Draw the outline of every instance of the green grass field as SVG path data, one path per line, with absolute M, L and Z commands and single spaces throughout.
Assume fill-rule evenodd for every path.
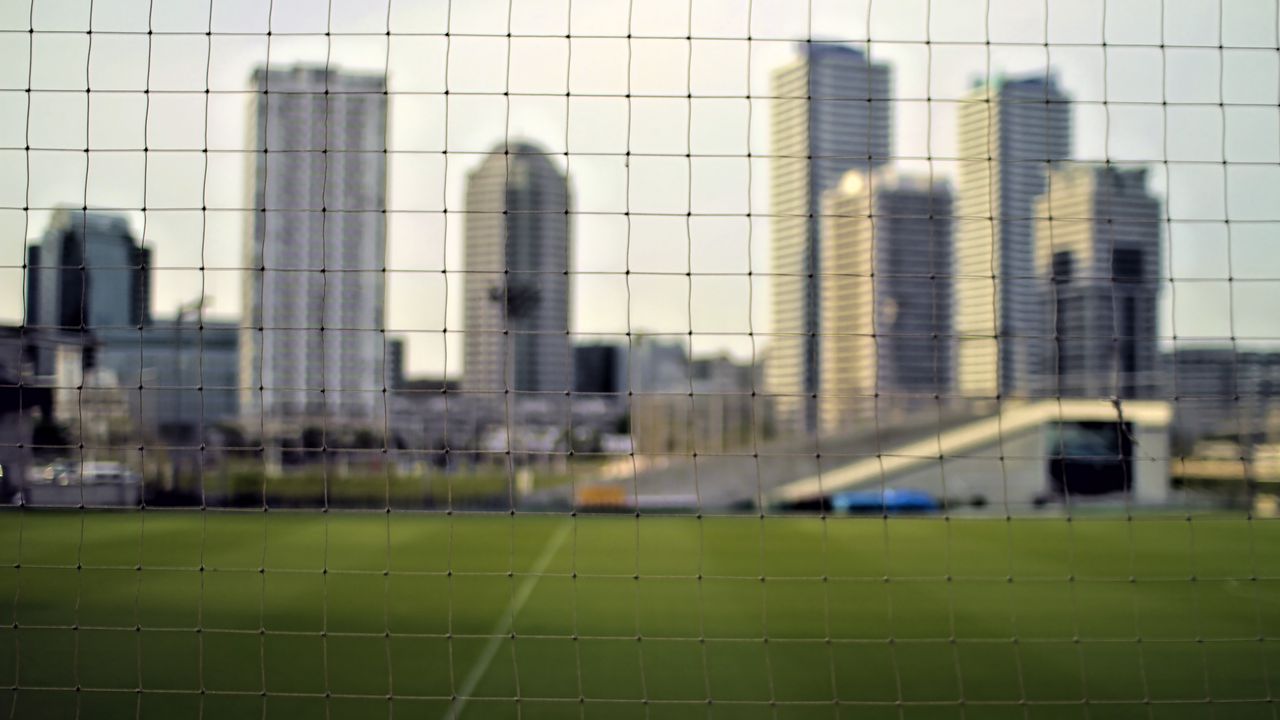
M 1276 717 L 1271 698 L 1280 683 L 1280 523 L 1221 517 L 1000 520 L 632 517 L 453 516 L 399 513 L 147 512 L 4 512 L 0 517 L 0 713 L 13 717 L 148 718 L 324 718 L 449 717 L 451 695 L 468 696 L 461 716 L 508 718 L 952 718 Z

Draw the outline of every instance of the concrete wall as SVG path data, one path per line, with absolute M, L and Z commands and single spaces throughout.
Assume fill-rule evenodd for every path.
M 23 499 L 28 506 L 74 507 L 82 504 L 87 507 L 130 507 L 139 505 L 141 498 L 141 483 L 129 483 L 75 484 L 64 485 L 46 484 L 30 484 L 23 489 Z

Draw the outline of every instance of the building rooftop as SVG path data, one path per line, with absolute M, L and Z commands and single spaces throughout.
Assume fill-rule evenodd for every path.
M 800 42 L 796 43 L 800 55 L 812 58 L 833 57 L 848 57 L 862 59 L 866 58 L 867 54 L 863 49 L 839 42 L 825 42 L 815 41 L 813 42 Z
M 96 233 L 108 233 L 118 235 L 132 235 L 127 218 L 121 214 L 93 209 L 86 211 L 81 208 L 62 206 L 55 210 L 47 228 L 51 230 L 77 230 L 81 229 L 90 230 Z
M 256 87 L 261 87 L 266 80 L 272 83 L 291 83 L 311 85 L 318 85 L 333 81 L 340 81 L 343 86 L 358 85 L 367 85 L 370 90 L 380 90 L 386 87 L 387 75 L 383 73 L 347 70 L 331 64 L 300 63 L 291 65 L 258 66 L 253 71 L 251 77 L 252 84 Z
M 1042 93 L 1049 91 L 1050 99 L 1057 99 L 1062 96 L 1056 72 L 1051 69 L 1044 72 L 1035 72 L 1018 75 L 1009 75 L 999 74 L 991 78 L 989 84 L 986 76 L 974 76 L 971 81 L 971 87 L 976 90 L 989 86 L 993 90 L 1000 92 L 1007 90 L 1030 92 L 1038 91 Z

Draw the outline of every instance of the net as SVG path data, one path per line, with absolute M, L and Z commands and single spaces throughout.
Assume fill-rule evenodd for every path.
M 1274 717 L 1279 552 L 1280 354 L 1271 310 L 1280 296 L 1280 17 L 1273 2 L 1238 0 L 1013 1 L 429 0 L 33 0 L 0 6 L 0 450 L 0 705 L 12 717 L 1110 717 Z

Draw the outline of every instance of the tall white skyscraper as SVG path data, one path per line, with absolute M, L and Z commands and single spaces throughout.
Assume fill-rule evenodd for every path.
M 380 422 L 383 415 L 384 362 L 386 154 L 387 102 L 384 77 L 299 65 L 291 68 L 255 70 L 248 136 L 253 175 L 245 256 L 244 325 L 240 348 L 243 415 L 250 428 L 262 420 L 265 432 L 294 432 L 301 424 L 360 425 Z
M 950 191 L 944 182 L 882 170 L 869 176 L 851 170 L 837 188 L 826 192 L 823 205 L 821 296 L 821 336 L 820 431 L 834 435 L 877 420 L 937 407 L 940 398 L 949 392 L 953 365 L 952 308 L 952 212 Z
M 525 142 L 496 147 L 468 177 L 465 229 L 464 390 L 500 399 L 505 391 L 532 393 L 562 393 L 572 389 L 572 351 L 568 334 L 570 309 L 569 268 L 571 242 L 569 220 L 570 192 L 566 175 L 553 164 L 543 149 Z
M 848 170 L 870 171 L 888 162 L 891 154 L 891 77 L 888 65 L 872 63 L 866 53 L 852 47 L 815 43 L 800 44 L 800 57 L 773 72 L 772 147 L 772 248 L 773 328 L 765 366 L 765 388 L 773 397 L 779 429 L 784 433 L 807 433 L 817 429 L 817 404 L 813 396 L 819 389 L 820 298 L 816 279 L 822 268 L 820 245 L 822 193 L 836 186 Z
M 1024 397 L 1036 394 L 1042 363 L 1042 348 L 1046 333 L 1042 295 L 1035 275 L 1032 217 L 1034 199 L 1045 191 L 1049 171 L 1071 155 L 1070 102 L 1052 74 L 980 84 L 958 107 L 958 177 L 956 199 L 956 278 L 957 388 L 961 395 L 978 398 Z
M 1147 170 L 1094 165 L 1078 165 L 1051 173 L 1047 192 L 1036 200 L 1036 269 L 1047 300 L 1047 320 L 1051 336 L 1045 344 L 1046 389 L 1056 395 L 1098 397 L 1154 397 L 1161 389 L 1157 342 L 1161 209 L 1159 201 L 1146 190 Z

